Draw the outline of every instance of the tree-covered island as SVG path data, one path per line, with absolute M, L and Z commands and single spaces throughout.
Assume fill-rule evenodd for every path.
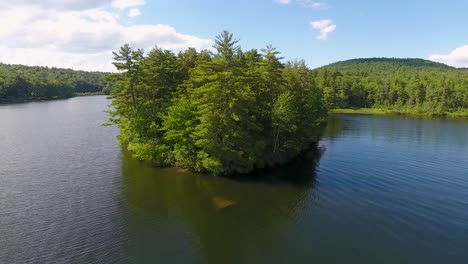
M 367 113 L 398 113 L 431 115 L 468 114 L 468 71 L 420 59 L 402 59 L 382 58 L 349 60 L 310 70 L 301 59 L 283 63 L 278 51 L 270 46 L 260 50 L 243 51 L 231 33 L 225 31 L 216 37 L 214 51 L 189 49 L 176 53 L 156 47 L 146 54 L 127 45 L 114 52 L 114 64 L 121 74 L 111 75 L 114 89 L 111 95 L 113 99 L 110 122 L 118 125 L 121 132 L 119 137 L 120 143 L 128 148 L 136 158 L 163 166 L 172 165 L 217 175 L 245 174 L 259 168 L 274 167 L 287 162 L 318 141 L 327 116 L 328 109 L 364 109 L 359 111 Z
M 120 128 L 119 142 L 133 153 L 134 157 L 163 166 L 177 166 L 218 175 L 244 174 L 256 169 L 279 166 L 289 161 L 318 141 L 329 110 L 340 113 L 395 114 L 468 117 L 468 70 L 421 59 L 374 58 L 349 60 L 335 63 L 312 70 L 301 59 L 284 63 L 275 47 L 268 46 L 264 49 L 243 51 L 231 33 L 224 32 L 216 37 L 213 50 L 196 50 L 192 48 L 176 53 L 156 47 L 146 54 L 141 50 L 125 45 L 114 53 L 114 64 L 119 73 L 88 72 L 44 67 L 0 64 L 0 103 L 67 98 L 77 95 L 108 94 L 111 90 L 112 106 L 110 121 Z
M 154 162 L 160 165 L 173 165 L 218 175 L 245 174 L 255 169 L 276 166 L 287 162 L 318 140 L 326 120 L 327 110 L 322 99 L 322 93 L 314 79 L 314 73 L 306 67 L 304 61 L 281 62 L 278 51 L 270 46 L 260 50 L 242 51 L 232 34 L 226 31 L 217 36 L 214 46 L 215 52 L 188 49 L 177 54 L 156 47 L 145 55 L 142 50 L 135 50 L 126 45 L 114 54 L 114 64 L 121 74 L 114 76 L 114 89 L 111 95 L 113 100 L 110 121 L 118 125 L 121 132 L 119 139 L 138 159 Z

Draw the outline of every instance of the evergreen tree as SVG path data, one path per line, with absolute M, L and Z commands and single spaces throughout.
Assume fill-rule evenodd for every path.
M 165 165 L 170 164 L 220 175 L 245 174 L 257 168 L 272 166 L 286 162 L 308 147 L 311 142 L 317 141 L 326 115 L 321 98 L 321 93 L 315 86 L 311 71 L 303 63 L 289 64 L 285 67 L 275 48 L 269 46 L 260 53 L 254 50 L 244 53 L 231 33 L 225 31 L 216 37 L 214 48 L 217 52 L 213 54 L 208 51 L 198 52 L 191 48 L 176 55 L 171 52 L 155 48 L 145 56 L 127 46 L 122 47 L 119 53 L 115 53 L 115 66 L 124 73 L 116 76 L 114 81 L 112 122 L 117 123 L 121 130 L 120 140 L 137 158 Z

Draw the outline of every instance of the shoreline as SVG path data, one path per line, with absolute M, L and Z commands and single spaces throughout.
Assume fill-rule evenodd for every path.
M 344 114 L 367 115 L 394 115 L 392 116 L 398 115 L 402 116 L 423 117 L 440 117 L 464 119 L 468 119 L 468 110 L 466 111 L 449 112 L 441 113 L 426 113 L 406 111 L 400 111 L 392 109 L 376 108 L 358 108 L 354 109 L 350 108 L 343 109 L 333 109 L 328 112 L 331 114 Z
M 68 97 L 50 98 L 43 98 L 23 99 L 16 99 L 10 100 L 4 99 L 0 99 L 0 105 L 14 104 L 18 104 L 36 102 L 43 102 L 60 100 L 64 100 L 73 98 L 78 97 L 97 96 L 104 96 L 107 94 L 101 93 L 93 93 L 87 94 L 85 93 L 81 94 L 77 93 L 72 96 Z

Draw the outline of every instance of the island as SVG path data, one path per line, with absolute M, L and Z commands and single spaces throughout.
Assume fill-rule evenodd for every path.
M 303 60 L 296 60 L 283 63 L 278 51 L 271 46 L 258 50 L 243 51 L 232 33 L 225 31 L 217 36 L 212 50 L 197 51 L 191 48 L 177 53 L 155 47 L 146 54 L 140 49 L 133 49 L 128 45 L 122 46 L 119 51 L 113 53 L 115 67 L 120 72 L 109 77 L 114 88 L 111 94 L 113 100 L 109 123 L 118 125 L 120 132 L 119 140 L 137 159 L 150 162 L 159 166 L 173 166 L 216 175 L 243 175 L 258 169 L 273 168 L 285 164 L 319 141 L 329 111 L 353 113 L 395 113 L 429 115 L 466 115 L 468 107 L 467 91 L 468 71 L 420 59 L 403 59 L 383 58 L 361 59 L 339 62 L 313 70 L 308 68 Z
M 216 37 L 214 47 L 215 51 L 188 49 L 177 54 L 156 47 L 146 54 L 141 50 L 134 50 L 128 45 L 123 46 L 118 52 L 114 52 L 114 64 L 121 73 L 113 75 L 112 105 L 110 123 L 117 124 L 120 129 L 119 140 L 136 158 L 162 166 L 176 166 L 216 175 L 232 175 L 245 174 L 257 169 L 279 166 L 289 161 L 318 141 L 327 118 L 327 111 L 320 88 L 315 84 L 314 75 L 301 60 L 282 63 L 277 50 L 270 46 L 260 50 L 242 51 L 232 33 L 225 31 Z

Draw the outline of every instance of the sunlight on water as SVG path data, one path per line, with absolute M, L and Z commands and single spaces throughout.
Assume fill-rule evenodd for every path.
M 317 147 L 280 170 L 255 175 L 244 181 L 194 174 L 186 170 L 166 168 L 162 169 L 152 168 L 133 159 L 116 144 L 116 127 L 101 127 L 107 116 L 103 111 L 109 103 L 103 96 L 58 101 L 0 106 L 0 255 L 0 263 L 319 263 L 465 263 L 468 254 L 468 122 L 442 119 L 421 120 L 402 117 L 332 116 L 323 139 Z

